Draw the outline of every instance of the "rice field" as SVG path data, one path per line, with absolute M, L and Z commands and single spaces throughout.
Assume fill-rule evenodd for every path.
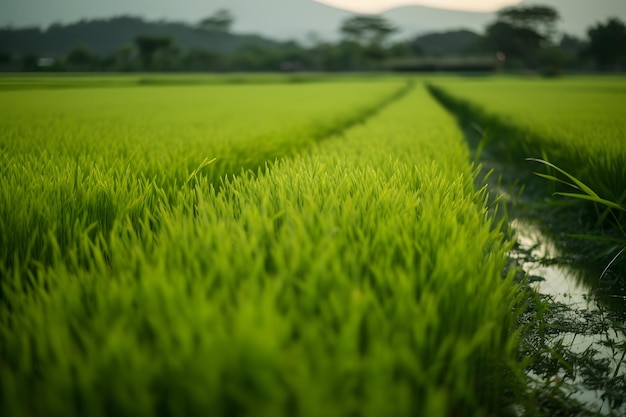
M 0 153 L 3 168 L 0 215 L 0 246 L 15 249 L 1 253 L 2 265 L 28 265 L 31 261 L 48 263 L 57 244 L 65 254 L 80 241 L 87 230 L 92 238 L 101 233 L 107 239 L 115 221 L 125 219 L 138 224 L 146 210 L 152 214 L 159 204 L 172 204 L 184 194 L 185 186 L 202 177 L 215 186 L 226 175 L 260 167 L 358 121 L 405 87 L 399 82 L 385 83 L 333 83 L 337 96 L 329 102 L 315 84 L 307 84 L 294 88 L 286 84 L 241 86 L 222 85 L 207 87 L 163 87 L 86 89 L 57 89 L 3 92 L 0 107 L 2 130 Z M 38 200 L 46 204 L 31 204 Z
M 457 109 L 482 125 L 491 136 L 486 140 L 505 139 L 499 143 L 504 149 L 504 154 L 514 162 L 520 162 L 527 158 L 541 158 L 555 164 L 578 178 L 602 197 L 622 205 L 626 204 L 626 78 L 618 76 L 579 77 L 558 79 L 536 79 L 508 77 L 467 80 L 456 79 L 436 80 L 432 83 L 447 102 L 454 102 Z M 537 171 L 545 172 L 542 166 L 537 165 Z
M 110 79 L 105 88 L 88 79 L 39 80 L 2 79 L 0 85 L 0 413 L 4 416 L 167 416 L 171 415 L 226 416 L 488 416 L 504 414 L 530 398 L 523 371 L 529 360 L 519 356 L 523 330 L 517 326 L 529 300 L 509 269 L 507 255 L 514 242 L 501 221 L 493 218 L 487 190 L 476 186 L 479 169 L 471 163 L 468 147 L 455 119 L 430 96 L 423 79 L 342 77 L 300 80 L 270 75 L 235 81 L 210 76 Z M 447 79 L 445 89 L 472 96 L 474 84 Z M 571 136 L 551 137 L 550 144 Z
M 527 239 L 533 227 L 545 236 L 532 241 L 525 268 L 536 262 L 539 288 L 544 287 L 551 298 L 548 314 L 563 314 L 557 323 L 544 322 L 548 328 L 558 329 L 542 355 L 552 360 L 556 357 L 568 358 L 554 369 L 554 362 L 542 368 L 537 360 L 532 367 L 546 376 L 540 383 L 562 392 L 560 405 L 540 415 L 625 415 L 623 395 L 626 380 L 626 333 L 624 328 L 626 299 L 626 109 L 626 78 L 616 76 L 571 76 L 558 79 L 503 77 L 479 79 L 432 79 L 429 89 L 439 101 L 456 115 L 460 124 L 483 135 L 478 141 L 469 133 L 468 138 L 480 159 L 495 170 L 494 177 L 502 175 L 503 183 L 497 186 L 507 193 L 505 198 L 513 203 L 509 219 L 516 229 L 521 224 L 520 241 Z M 591 321 L 600 324 L 594 332 L 580 324 Z M 535 255 L 552 244 L 552 254 Z M 561 376 L 557 385 L 551 375 L 556 373 Z M 525 189 L 521 194 L 511 190 Z

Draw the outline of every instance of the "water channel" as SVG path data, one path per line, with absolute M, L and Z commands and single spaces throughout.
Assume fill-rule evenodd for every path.
M 611 287 L 610 283 L 603 284 L 599 274 L 594 274 L 568 264 L 560 250 L 550 236 L 543 232 L 539 223 L 518 218 L 509 223 L 517 237 L 517 245 L 510 255 L 525 272 L 535 290 L 550 304 L 553 315 L 546 315 L 546 321 L 551 328 L 546 344 L 562 347 L 565 360 L 573 364 L 571 369 L 560 368 L 547 382 L 545 375 L 541 376 L 530 371 L 529 375 L 534 378 L 538 386 L 557 385 L 566 392 L 566 398 L 579 402 L 590 414 L 606 416 L 626 416 L 626 364 L 625 360 L 626 346 L 626 336 L 624 323 L 624 307 L 626 300 L 622 292 Z M 598 284 L 595 288 L 586 284 L 591 280 L 597 280 Z M 622 308 L 610 308 L 616 305 Z

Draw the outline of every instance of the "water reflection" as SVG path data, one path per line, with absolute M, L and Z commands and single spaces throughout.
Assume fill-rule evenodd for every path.
M 573 256 L 565 256 L 550 236 L 543 232 L 539 224 L 526 220 L 517 218 L 509 224 L 517 236 L 517 247 L 509 254 L 512 258 L 517 259 L 526 274 L 531 277 L 533 287 L 541 294 L 549 295 L 555 302 L 564 304 L 578 310 L 584 310 L 596 311 L 600 309 L 608 309 L 613 312 L 616 318 L 626 319 L 626 293 L 620 280 L 610 273 L 601 278 L 601 271 L 583 264 L 584 259 L 579 256 L 576 263 Z
M 543 233 L 538 224 L 523 219 L 515 219 L 510 224 L 517 236 L 517 244 L 509 256 L 517 261 L 530 279 L 537 292 L 552 299 L 553 307 L 545 318 L 550 345 L 563 347 L 562 354 L 573 365 L 571 369 L 562 368 L 553 375 L 539 375 L 533 372 L 529 373 L 538 386 L 546 386 L 546 378 L 565 382 L 569 397 L 583 404 L 598 415 L 626 415 L 626 402 L 622 402 L 626 382 L 626 334 L 624 330 L 624 301 L 617 289 L 599 279 L 599 274 L 572 265 L 549 236 Z

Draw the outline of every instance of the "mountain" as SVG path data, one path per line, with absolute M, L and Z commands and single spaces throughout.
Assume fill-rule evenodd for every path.
M 382 15 L 394 23 L 400 30 L 402 35 L 411 36 L 418 34 L 456 29 L 463 29 L 477 31 L 482 31 L 486 24 L 495 18 L 495 13 L 468 12 L 434 8 L 419 6 L 404 6 L 384 12 Z
M 144 20 L 155 21 L 178 21 L 193 25 L 203 18 L 211 15 L 220 9 L 228 9 L 235 17 L 233 31 L 239 33 L 253 33 L 282 40 L 287 40 L 292 38 L 305 39 L 308 32 L 314 31 L 324 38 L 333 38 L 337 36 L 337 31 L 341 21 L 353 13 L 338 9 L 309 0 L 179 0 L 175 2 L 168 0 L 109 0 L 102 2 L 67 0 L 0 0 L 0 26 L 22 27 L 26 26 L 46 27 L 53 23 L 67 24 L 85 19 L 106 19 L 112 16 L 141 16 Z
M 125 45 L 132 44 L 135 38 L 142 35 L 158 36 L 171 38 L 177 47 L 185 50 L 192 49 L 201 49 L 216 52 L 230 52 L 245 46 L 256 46 L 266 48 L 277 48 L 281 43 L 256 35 L 242 35 L 219 32 L 207 32 L 186 24 L 173 22 L 148 22 L 136 17 L 124 16 L 106 19 L 85 20 L 67 25 L 55 24 L 44 30 L 36 28 L 14 29 L 0 29 L 0 52 L 20 56 L 32 54 L 45 57 L 61 57 L 78 45 L 82 45 L 101 56 L 111 55 Z
M 318 38 L 333 41 L 339 38 L 339 28 L 342 21 L 354 13 L 309 0 L 179 0 L 175 1 L 165 0 L 109 0 L 102 2 L 70 0 L 0 0 L 0 25 L 19 27 L 29 26 L 46 27 L 55 22 L 66 24 L 86 19 L 107 19 L 113 16 L 140 16 L 145 20 L 167 22 L 178 21 L 191 25 L 221 9 L 229 9 L 235 17 L 233 33 L 253 33 L 280 40 L 296 39 L 305 41 L 309 34 L 315 33 Z M 398 37 L 405 38 L 428 32 L 440 32 L 453 29 L 467 29 L 477 32 L 482 32 L 486 24 L 494 19 L 496 13 L 479 13 L 445 10 L 420 6 L 405 6 L 386 11 L 381 14 L 391 20 L 400 30 Z M 556 7 L 562 18 L 558 29 L 579 36 L 584 35 L 588 27 L 601 20 L 605 21 L 609 16 L 616 16 L 626 21 L 626 0 L 524 0 L 522 4 L 544 4 Z
M 339 38 L 339 29 L 343 20 L 354 15 L 354 13 L 309 0 L 268 0 L 253 2 L 249 0 L 239 0 L 221 1 L 213 1 L 217 8 L 225 8 L 230 10 L 237 18 L 234 29 L 246 32 L 262 33 L 278 39 L 287 39 L 292 38 L 302 40 L 312 33 L 325 40 L 335 40 Z M 479 32 L 488 21 L 494 18 L 494 13 L 478 13 L 449 10 L 420 6 L 407 6 L 390 10 L 381 14 L 395 24 L 401 37 L 408 37 L 420 33 L 453 29 L 471 29 Z
M 335 8 L 310 0 L 267 0 L 261 1 L 239 0 L 216 0 L 200 3 L 194 0 L 175 2 L 159 0 L 136 0 L 132 2 L 113 0 L 91 6 L 72 4 L 59 0 L 53 9 L 49 10 L 49 18 L 58 22 L 45 29 L 34 28 L 22 29 L 0 29 L 0 50 L 16 55 L 30 53 L 51 57 L 63 55 L 80 43 L 100 55 L 110 54 L 123 45 L 132 43 L 134 38 L 141 34 L 167 36 L 172 38 L 183 49 L 198 48 L 224 52 L 231 51 L 246 43 L 269 45 L 267 38 L 283 40 L 291 39 L 306 40 L 309 35 L 319 39 L 333 41 L 339 39 L 339 29 L 342 21 L 354 14 L 348 11 Z M 450 27 L 462 27 L 480 30 L 480 25 L 489 18 L 489 14 L 469 13 L 413 6 L 384 13 L 400 30 L 399 37 L 408 37 L 420 32 L 446 29 Z M 254 33 L 265 37 L 247 35 L 211 34 L 193 29 L 192 25 L 222 8 L 231 11 L 235 18 L 232 32 L 237 34 Z M 24 8 L 23 15 L 33 14 L 45 9 L 45 3 L 37 7 Z M 142 15 L 157 22 L 131 17 L 108 17 L 116 14 L 136 16 Z M 40 0 L 20 0 L 20 7 L 30 4 L 34 6 Z M 97 16 L 90 16 L 89 20 L 78 18 L 86 15 L 89 9 Z M 109 16 L 99 17 L 105 10 L 110 10 Z M 0 17 L 3 11 L 0 4 Z M 179 23 L 171 22 L 175 18 Z
M 309 0 L 265 0 L 261 1 L 239 0 L 215 0 L 215 7 L 231 10 L 236 17 L 234 30 L 255 33 L 262 33 L 278 39 L 293 39 L 304 40 L 310 33 L 323 39 L 330 40 L 338 39 L 339 29 L 342 21 L 353 15 L 352 12 L 335 8 Z
M 381 14 L 394 22 L 405 34 L 412 35 L 416 33 L 421 34 L 428 32 L 438 32 L 453 29 L 468 29 L 478 32 L 482 32 L 487 24 L 495 19 L 496 13 L 482 13 L 445 10 L 419 6 L 405 6 L 386 11 Z M 601 21 L 605 21 L 610 17 L 617 17 L 626 22 L 626 0 L 524 0 L 519 4 L 526 5 L 535 5 L 540 4 L 554 7 L 559 13 L 561 17 L 558 26 L 559 31 L 581 36 L 585 35 L 589 27 Z
M 220 9 L 228 9 L 235 17 L 233 31 L 240 33 L 257 33 L 265 36 L 283 40 L 294 39 L 305 40 L 308 34 L 314 33 L 322 39 L 335 40 L 339 38 L 339 28 L 342 21 L 355 14 L 349 11 L 336 8 L 310 0 L 181 0 L 174 2 L 167 0 L 108 0 L 104 2 L 82 2 L 71 0 L 2 0 L 0 4 L 0 25 L 7 24 L 14 26 L 47 26 L 54 22 L 66 24 L 84 19 L 102 19 L 121 15 L 140 16 L 148 20 L 180 21 L 192 24 Z M 383 14 L 392 20 L 401 30 L 402 35 L 411 36 L 419 32 L 457 28 L 480 30 L 482 25 L 490 18 L 491 14 L 472 13 L 438 9 L 419 6 L 409 6 L 388 11 Z

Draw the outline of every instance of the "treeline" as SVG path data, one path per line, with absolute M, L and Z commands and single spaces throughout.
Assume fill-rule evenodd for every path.
M 279 42 L 252 35 L 244 35 L 229 33 L 235 17 L 223 10 L 201 20 L 194 27 L 178 23 L 151 24 L 136 18 L 114 18 L 109 21 L 83 22 L 65 27 L 57 25 L 44 33 L 33 29 L 0 29 L 0 45 L 35 44 L 40 36 L 70 37 L 84 41 L 70 50 L 56 53 L 49 56 L 33 53 L 15 53 L 20 48 L 0 48 L 0 70 L 25 71 L 208 71 L 328 71 L 405 70 L 524 70 L 538 71 L 548 75 L 568 70 L 601 70 L 620 71 L 626 69 L 626 25 L 619 19 L 613 18 L 588 28 L 586 39 L 557 33 L 558 11 L 548 6 L 521 6 L 502 9 L 481 34 L 465 30 L 426 34 L 406 40 L 397 40 L 393 36 L 397 29 L 381 16 L 359 15 L 346 19 L 339 28 L 341 36 L 337 42 L 326 42 L 312 37 L 304 44 L 296 41 Z M 115 50 L 101 40 L 110 36 L 117 39 Z M 99 29 L 86 32 L 90 26 Z M 138 35 L 137 28 L 144 29 Z

